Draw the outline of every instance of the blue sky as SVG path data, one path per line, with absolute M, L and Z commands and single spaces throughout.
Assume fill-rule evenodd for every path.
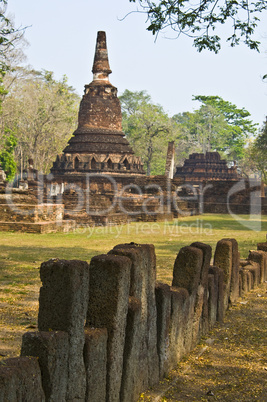
M 262 82 L 261 77 L 267 73 L 267 13 L 263 14 L 257 37 L 261 42 L 261 53 L 247 49 L 244 44 L 234 49 L 223 43 L 221 52 L 216 55 L 208 51 L 198 53 L 189 38 L 167 39 L 172 33 L 160 34 L 156 42 L 154 36 L 145 29 L 145 15 L 134 13 L 123 19 L 126 14 L 136 9 L 136 5 L 125 0 L 57 0 L 8 0 L 8 12 L 14 15 L 16 26 L 29 26 L 26 32 L 26 37 L 30 44 L 26 51 L 28 62 L 36 69 L 46 69 L 54 72 L 57 79 L 61 78 L 65 73 L 70 83 L 82 96 L 84 85 L 92 81 L 92 67 L 97 31 L 106 30 L 110 65 L 113 72 L 110 76 L 111 83 L 118 88 L 120 95 L 126 88 L 132 91 L 145 90 L 151 95 L 153 101 L 160 104 L 169 115 L 195 109 L 200 106 L 198 102 L 192 100 L 192 95 L 217 95 L 241 107 L 245 107 L 251 114 L 254 122 L 262 124 L 267 114 L 267 84 Z

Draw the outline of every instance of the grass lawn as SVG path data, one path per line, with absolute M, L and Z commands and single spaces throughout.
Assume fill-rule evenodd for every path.
M 77 259 L 89 261 L 95 255 L 107 252 L 117 244 L 133 242 L 140 243 L 151 243 L 155 245 L 157 260 L 157 278 L 162 281 L 170 283 L 172 278 L 173 263 L 180 248 L 195 241 L 201 241 L 211 245 L 214 252 L 217 241 L 226 237 L 235 238 L 239 244 L 241 258 L 246 258 L 250 249 L 256 249 L 257 243 L 265 241 L 267 230 L 267 216 L 260 218 L 251 219 L 247 216 L 243 216 L 244 221 L 234 220 L 230 215 L 200 215 L 202 216 L 183 217 L 171 222 L 140 223 L 133 223 L 121 226 L 78 228 L 75 232 L 37 235 L 25 233 L 0 232 L 0 314 L 1 320 L 0 338 L 1 342 L 0 353 L 4 357 L 15 355 L 19 353 L 21 334 L 36 326 L 36 321 L 38 305 L 38 293 L 40 285 L 39 268 L 41 263 L 51 258 L 70 259 Z

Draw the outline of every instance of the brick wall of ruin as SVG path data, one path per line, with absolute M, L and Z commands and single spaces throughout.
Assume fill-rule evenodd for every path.
M 65 219 L 73 219 L 80 224 L 84 223 L 89 224 L 97 224 L 106 220 L 109 223 L 125 223 L 129 221 L 147 221 L 170 220 L 179 215 L 173 207 L 173 200 L 176 199 L 175 192 L 177 184 L 182 182 L 177 178 L 175 185 L 164 176 L 155 176 L 151 177 L 147 176 L 131 177 L 114 176 L 113 183 L 107 176 L 97 175 L 90 178 L 90 185 L 83 177 L 79 183 L 73 183 L 73 187 L 70 186 L 63 196 L 59 195 L 52 200 L 55 202 L 64 203 L 65 207 Z M 188 213 L 187 201 L 176 200 L 180 213 Z
M 124 224 L 130 221 L 154 221 L 171 220 L 180 216 L 193 215 L 204 213 L 225 213 L 258 215 L 262 214 L 267 215 L 267 197 L 261 196 L 261 189 L 260 182 L 250 180 L 230 181 L 207 181 L 199 185 L 190 185 L 177 178 L 171 180 L 163 176 L 135 176 L 115 176 L 111 179 L 106 175 L 92 175 L 89 184 L 85 177 L 81 177 L 72 183 L 69 176 L 69 184 L 65 184 L 65 193 L 52 196 L 50 182 L 41 184 L 38 189 L 37 183 L 26 190 L 13 189 L 7 195 L 4 188 L 0 189 L 0 230 L 11 230 L 38 233 L 46 233 L 73 229 L 75 225 L 92 225 Z M 57 205 L 53 207 L 48 205 L 46 210 L 45 203 Z M 63 212 L 61 203 L 65 206 Z
M 189 208 L 197 210 L 201 213 L 206 213 L 225 214 L 232 213 L 240 215 L 249 214 L 267 214 L 267 197 L 262 196 L 261 191 L 261 182 L 257 180 L 247 179 L 240 179 L 242 180 L 213 181 L 215 180 L 206 181 L 192 187 L 189 183 L 183 184 L 182 187 L 186 189 L 177 194 L 182 197 L 187 196 L 188 190 L 192 196 L 191 201 L 188 197 L 189 205 L 188 203 Z M 194 187 L 195 194 L 194 196 L 191 190 Z M 174 178 L 173 183 L 174 185 L 176 178 Z
M 128 220 L 167 219 L 171 219 L 180 215 L 204 213 L 211 213 L 226 214 L 231 213 L 238 214 L 267 214 L 267 197 L 261 197 L 261 182 L 244 179 L 240 180 L 218 181 L 206 181 L 199 185 L 194 186 L 188 183 L 184 183 L 180 178 L 175 178 L 170 180 L 163 176 L 140 176 L 138 177 L 114 177 L 116 181 L 118 198 L 116 200 L 115 207 L 109 210 L 109 215 L 129 211 Z M 84 213 L 83 217 L 86 219 L 86 209 L 85 205 L 86 199 L 90 201 L 90 207 L 93 212 L 97 210 L 102 211 L 109 209 L 113 202 L 115 192 L 112 182 L 105 177 L 98 176 L 92 177 L 90 184 L 90 192 L 86 186 L 86 180 L 80 181 L 79 185 L 83 190 L 86 195 L 83 199 L 82 209 Z M 65 196 L 63 203 L 68 205 L 69 212 L 67 219 L 76 219 L 74 216 L 77 203 L 77 196 L 73 198 L 73 193 Z M 129 187 L 131 191 L 125 190 L 120 199 L 120 190 Z M 153 213 L 149 215 L 144 212 L 146 208 Z M 140 214 L 135 214 L 136 211 L 140 211 Z M 162 202 L 163 208 L 159 207 Z
M 42 285 L 39 298 L 38 332 L 25 332 L 22 340 L 21 357 L 6 359 L 0 367 L 0 401 L 60 401 L 133 402 L 137 400 L 141 392 L 158 383 L 198 342 L 201 336 L 207 333 L 217 321 L 222 322 L 229 305 L 245 292 L 267 280 L 267 242 L 259 244 L 257 251 L 250 251 L 247 260 L 240 260 L 237 241 L 233 239 L 222 239 L 217 243 L 212 266 L 211 262 L 212 252 L 210 245 L 196 242 L 180 249 L 174 264 L 172 286 L 156 282 L 156 260 L 154 246 L 149 244 L 124 244 L 114 247 L 109 253 L 93 257 L 90 263 L 76 260 L 67 261 L 55 259 L 42 263 L 40 271 Z

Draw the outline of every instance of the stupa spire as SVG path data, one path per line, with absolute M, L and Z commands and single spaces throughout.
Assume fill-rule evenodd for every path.
M 106 41 L 106 33 L 103 31 L 99 31 L 97 35 L 97 39 L 94 60 L 93 67 L 92 71 L 94 75 L 93 76 L 93 81 L 109 81 L 108 75 L 112 72 L 109 65 L 107 48 Z
M 92 71 L 94 75 L 93 80 L 90 84 L 85 85 L 85 90 L 80 105 L 78 120 L 78 127 L 74 134 L 70 139 L 62 155 L 58 155 L 51 172 L 56 175 L 66 175 L 84 174 L 90 172 L 97 172 L 122 175 L 127 174 L 131 174 L 144 175 L 143 166 L 139 157 L 135 156 L 133 151 L 122 130 L 122 119 L 120 102 L 117 96 L 117 88 L 110 83 L 108 77 L 111 72 L 108 60 L 105 32 L 101 31 L 97 35 L 97 39 L 93 67 Z

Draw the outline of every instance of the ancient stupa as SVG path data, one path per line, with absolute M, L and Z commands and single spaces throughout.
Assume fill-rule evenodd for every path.
M 143 166 L 139 157 L 135 156 L 122 130 L 122 119 L 120 102 L 117 96 L 117 88 L 112 85 L 109 80 L 109 75 L 111 72 L 109 64 L 105 32 L 101 31 L 97 33 L 97 40 L 92 72 L 93 72 L 93 80 L 89 85 L 85 85 L 84 95 L 80 104 L 78 119 L 78 127 L 69 141 L 62 154 L 57 156 L 51 171 L 55 177 L 69 175 L 73 177 L 85 173 L 100 173 L 120 175 L 131 174 L 137 175 L 144 174 Z
M 205 153 L 194 153 L 188 156 L 190 157 L 184 161 L 184 165 L 176 168 L 176 172 L 174 177 L 179 177 L 186 181 L 195 182 L 200 182 L 206 180 L 238 180 L 240 177 L 238 173 L 236 163 L 234 166 L 228 167 L 226 160 L 221 159 L 219 152 L 207 152 Z

